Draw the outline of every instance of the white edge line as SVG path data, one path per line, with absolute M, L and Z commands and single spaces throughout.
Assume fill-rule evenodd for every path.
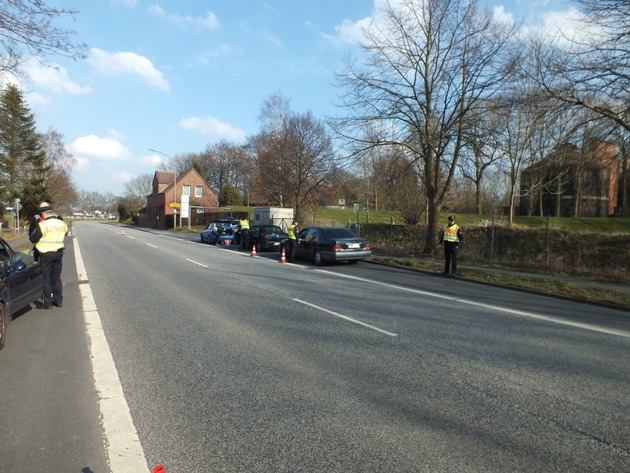
M 152 247 L 152 248 L 156 248 L 157 249 L 158 247 L 154 245 L 149 243 L 145 243 L 146 245 Z
M 610 335 L 618 336 L 626 338 L 630 338 L 630 333 L 624 331 L 613 329 L 609 329 L 590 324 L 562 320 L 545 315 L 488 304 L 473 301 L 452 296 L 447 296 L 434 293 L 371 280 L 349 275 L 340 274 L 324 270 L 317 270 L 323 273 L 330 274 L 341 277 L 383 286 L 390 288 L 414 293 L 435 298 L 448 300 L 487 309 L 549 322 L 553 323 L 587 330 Z
M 292 299 L 297 302 L 311 307 L 327 313 L 342 319 L 365 327 L 371 329 L 389 336 L 396 337 L 398 336 L 398 334 L 390 332 L 354 319 L 335 312 L 307 302 L 299 299 Z
M 103 329 L 100 317 L 89 284 L 83 284 L 79 286 L 82 299 L 82 307 L 88 336 L 95 387 L 98 395 L 101 420 L 107 445 L 107 451 L 111 473 L 119 473 L 149 471 L 146 459 L 125 398 L 117 371 Z M 81 256 L 78 241 L 75 237 L 73 241 L 78 280 L 83 281 L 88 281 L 87 275 Z

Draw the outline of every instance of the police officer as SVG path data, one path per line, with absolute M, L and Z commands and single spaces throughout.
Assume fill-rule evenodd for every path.
M 63 252 L 65 247 L 64 239 L 68 230 L 66 223 L 55 215 L 51 206 L 47 205 L 39 208 L 38 212 L 43 219 L 29 236 L 29 240 L 34 243 L 39 254 L 39 259 L 43 275 L 43 309 L 51 309 L 53 304 L 58 307 L 62 307 L 62 284 L 61 277 Z
M 288 228 L 287 234 L 288 238 L 287 243 L 287 262 L 293 262 L 295 255 L 296 245 L 296 241 L 298 230 L 298 223 L 295 219 L 292 224 Z
M 463 238 L 460 227 L 455 222 L 455 215 L 448 216 L 448 225 L 445 225 L 441 230 L 439 236 L 439 243 L 444 245 L 445 267 L 443 275 L 445 277 L 455 277 L 457 274 L 457 261 L 458 247 L 460 242 L 463 243 Z
M 249 247 L 250 231 L 249 219 L 239 219 L 239 231 L 240 249 L 245 250 Z

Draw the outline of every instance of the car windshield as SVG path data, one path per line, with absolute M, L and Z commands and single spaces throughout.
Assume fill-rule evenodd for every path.
M 262 232 L 265 233 L 269 234 L 274 233 L 281 233 L 282 231 L 282 229 L 278 226 L 267 226 L 262 229 Z
M 356 238 L 356 235 L 351 231 L 347 229 L 343 228 L 322 228 L 322 232 L 325 237 L 329 239 L 348 238 Z

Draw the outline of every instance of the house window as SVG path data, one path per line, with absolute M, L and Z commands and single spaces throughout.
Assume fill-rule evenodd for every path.
M 202 186 L 195 186 L 195 197 L 197 198 L 201 198 L 202 196 Z
M 184 185 L 183 188 L 183 194 L 181 195 L 185 195 L 190 196 L 190 185 Z

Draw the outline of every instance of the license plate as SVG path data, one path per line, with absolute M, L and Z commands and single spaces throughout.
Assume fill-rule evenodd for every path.
M 280 242 L 274 242 L 274 246 L 279 246 Z
M 350 249 L 355 249 L 360 248 L 360 244 L 358 243 L 348 243 L 347 246 Z

